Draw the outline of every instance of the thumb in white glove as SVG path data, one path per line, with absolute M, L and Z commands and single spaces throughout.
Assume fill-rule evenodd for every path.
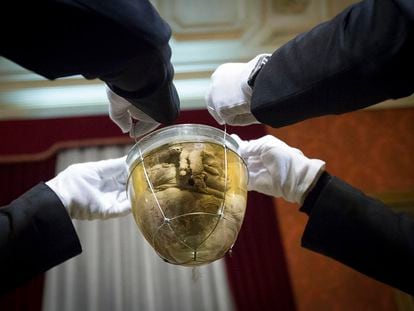
M 260 59 L 267 54 L 260 54 L 247 63 L 228 63 L 220 65 L 211 76 L 211 83 L 205 95 L 205 99 L 208 111 L 219 124 L 240 125 L 247 125 L 259 123 L 251 112 L 250 105 L 252 90 L 248 84 L 248 80 L 253 70 Z
M 70 166 L 46 183 L 56 194 L 60 199 L 67 210 L 71 218 L 78 219 L 104 219 L 126 215 L 130 213 L 131 207 L 126 194 L 126 183 L 128 174 L 126 164 L 126 156 L 122 158 L 76 164 Z
M 240 155 L 245 161 L 248 167 L 249 175 L 248 190 L 253 190 L 268 195 L 276 197 L 281 197 L 290 202 L 302 205 L 307 194 L 325 169 L 325 162 L 317 159 L 308 159 L 300 150 L 291 147 L 282 141 L 271 135 L 267 135 L 261 138 L 255 140 L 245 141 L 241 140 L 236 134 L 230 135 L 238 142 L 239 146 L 238 151 Z
M 149 116 L 134 106 L 126 100 L 114 92 L 107 86 L 105 86 L 107 95 L 109 102 L 109 116 L 121 129 L 125 133 L 129 132 L 131 137 L 135 138 L 146 134 L 157 128 L 160 124 Z

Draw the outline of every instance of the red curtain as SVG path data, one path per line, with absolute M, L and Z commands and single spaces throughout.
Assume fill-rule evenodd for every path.
M 105 116 L 37 120 L 28 120 L 0 122 L 0 136 L 7 139 L 8 143 L 0 145 L 1 203 L 6 204 L 40 181 L 49 180 L 54 174 L 56 151 L 66 146 L 77 146 L 99 144 L 132 143 L 131 139 L 125 135 Z M 295 310 L 292 291 L 272 198 L 252 192 L 249 196 L 245 219 L 231 256 L 226 257 L 227 273 L 237 310 L 273 310 L 278 309 L 286 311 Z M 40 277 L 0 299 L 0 310 L 21 311 L 37 311 L 41 309 L 43 278 Z M 199 111 L 183 111 L 177 123 L 192 123 L 205 124 L 218 127 L 216 123 L 204 109 Z M 246 127 L 227 127 L 228 133 L 236 133 L 243 139 L 257 138 L 266 134 L 266 128 L 260 124 Z

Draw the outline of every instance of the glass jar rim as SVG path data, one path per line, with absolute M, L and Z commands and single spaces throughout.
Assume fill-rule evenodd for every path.
M 177 142 L 177 143 L 190 142 L 210 142 L 226 146 L 228 148 L 238 154 L 238 145 L 237 141 L 224 131 L 214 127 L 202 124 L 178 124 L 161 128 L 148 134 L 137 141 L 129 151 L 126 161 L 129 167 L 139 159 L 149 152 L 165 144 Z

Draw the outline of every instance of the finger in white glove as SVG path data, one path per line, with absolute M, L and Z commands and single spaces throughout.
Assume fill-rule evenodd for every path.
M 236 134 L 230 135 L 237 141 L 239 146 L 238 151 L 240 155 L 245 161 L 248 167 L 249 175 L 248 190 L 253 190 L 268 195 L 276 197 L 281 197 L 288 201 L 302 205 L 305 198 L 311 188 L 316 182 L 325 168 L 325 162 L 317 159 L 309 159 L 298 149 L 290 147 L 282 141 L 271 135 L 267 135 L 256 140 L 244 141 L 240 139 Z
M 149 116 L 134 106 L 125 99 L 118 95 L 114 92 L 107 86 L 105 86 L 107 95 L 109 102 L 109 116 L 121 129 L 125 133 L 129 132 L 131 137 L 135 138 L 146 134 L 152 131 L 158 127 L 160 123 L 154 120 Z
M 247 83 L 250 75 L 261 57 L 268 54 L 260 54 L 247 63 L 227 63 L 219 66 L 212 75 L 210 85 L 205 95 L 205 99 L 208 111 L 219 124 L 240 125 L 247 125 L 259 123 L 251 112 L 250 104 L 252 93 L 252 89 Z
M 131 212 L 131 206 L 126 194 L 126 184 L 128 176 L 126 162 L 126 156 L 122 158 L 76 164 L 70 166 L 55 177 L 46 183 L 56 194 L 60 199 L 67 210 L 71 218 L 85 220 L 100 219 L 104 219 L 127 215 Z

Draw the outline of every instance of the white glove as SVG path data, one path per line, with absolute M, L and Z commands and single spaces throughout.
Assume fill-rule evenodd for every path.
M 121 129 L 125 133 L 129 132 L 131 137 L 135 138 L 146 134 L 157 128 L 160 124 L 149 116 L 134 106 L 126 100 L 112 91 L 108 86 L 105 86 L 107 95 L 109 102 L 109 116 Z
M 270 135 L 255 140 L 245 141 L 241 140 L 236 134 L 231 135 L 239 144 L 238 152 L 245 161 L 248 167 L 249 175 L 248 190 L 253 190 L 268 195 L 276 197 L 281 197 L 290 202 L 302 204 L 307 194 L 325 169 L 325 162 L 317 159 L 308 159 L 300 150 L 291 147 L 282 141 Z
M 260 54 L 247 63 L 227 63 L 219 66 L 212 75 L 210 85 L 205 96 L 208 111 L 219 124 L 240 125 L 247 125 L 259 123 L 251 112 L 250 104 L 252 93 L 252 89 L 247 83 L 250 75 L 261 57 L 268 54 Z
M 126 164 L 126 156 L 122 158 L 76 164 L 70 166 L 46 183 L 58 196 L 67 210 L 71 218 L 80 219 L 105 219 L 129 214 L 131 210 L 130 202 L 128 201 L 126 193 L 126 183 L 128 174 Z

